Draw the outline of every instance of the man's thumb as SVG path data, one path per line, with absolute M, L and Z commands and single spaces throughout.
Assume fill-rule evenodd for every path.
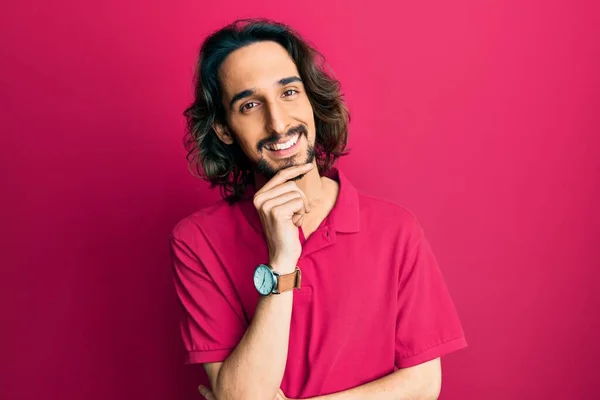
M 199 384 L 198 389 L 200 393 L 205 399 L 209 400 L 209 398 L 208 396 L 210 392 L 205 386 Z

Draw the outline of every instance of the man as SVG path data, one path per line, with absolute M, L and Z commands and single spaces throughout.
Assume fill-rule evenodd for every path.
M 188 122 L 188 159 L 198 167 L 199 174 L 221 189 L 224 200 L 182 219 L 172 231 L 171 242 L 176 289 L 184 311 L 181 329 L 189 363 L 203 363 L 212 388 L 199 387 L 205 398 L 232 399 L 316 398 L 321 399 L 436 399 L 441 387 L 440 356 L 467 346 L 464 333 L 434 257 L 417 219 L 405 208 L 359 193 L 333 163 L 346 152 L 348 113 L 342 99 L 339 83 L 324 71 L 318 54 L 288 27 L 271 21 L 239 21 L 211 35 L 201 48 L 196 79 L 195 102 L 184 112 Z

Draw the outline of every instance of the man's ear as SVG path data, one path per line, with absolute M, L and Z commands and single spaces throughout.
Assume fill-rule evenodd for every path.
M 221 141 L 226 144 L 229 145 L 233 144 L 234 140 L 232 135 L 227 127 L 217 122 L 216 122 L 214 123 L 213 124 L 213 128 Z

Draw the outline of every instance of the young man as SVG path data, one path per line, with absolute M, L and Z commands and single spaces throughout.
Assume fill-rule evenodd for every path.
M 231 399 L 319 398 L 324 399 L 435 399 L 441 388 L 440 356 L 467 346 L 463 331 L 437 264 L 419 223 L 407 209 L 360 193 L 333 163 L 346 152 L 348 113 L 341 96 L 339 83 L 324 72 L 319 54 L 286 26 L 268 21 L 239 21 L 211 35 L 203 44 L 199 57 L 194 103 L 184 112 L 188 122 L 188 160 L 198 168 L 199 174 L 221 189 L 224 200 L 184 218 L 175 227 L 170 238 L 176 289 L 185 314 L 180 328 L 187 351 L 187 363 L 203 363 L 212 387 L 199 389 L 206 398 Z

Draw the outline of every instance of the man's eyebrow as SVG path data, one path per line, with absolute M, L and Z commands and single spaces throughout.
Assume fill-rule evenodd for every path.
M 230 102 L 229 106 L 230 110 L 232 108 L 234 103 L 241 99 L 249 97 L 256 92 L 255 91 L 254 89 L 248 89 L 242 91 L 235 94 Z
M 282 86 L 294 82 L 302 82 L 301 78 L 300 78 L 297 76 L 292 76 L 284 78 L 283 78 L 278 81 L 277 83 Z

